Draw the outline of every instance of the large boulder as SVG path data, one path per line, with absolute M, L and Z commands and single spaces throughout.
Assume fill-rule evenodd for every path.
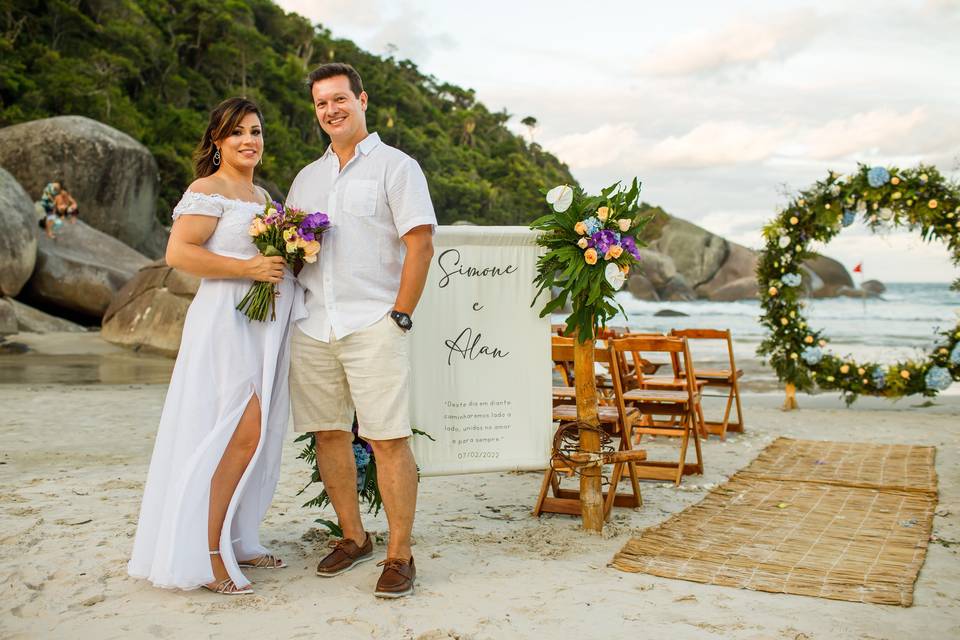
M 46 183 L 62 178 L 79 205 L 81 218 L 95 228 L 155 258 L 162 255 L 166 234 L 155 218 L 158 177 L 157 163 L 147 148 L 126 134 L 99 122 L 80 116 L 61 116 L 14 125 L 0 130 L 0 162 L 20 183 L 35 201 L 39 198 Z
M 0 296 L 16 296 L 30 277 L 35 265 L 37 250 L 36 232 L 38 227 L 33 204 L 29 196 L 13 176 L 0 167 Z
M 651 249 L 670 257 L 676 269 L 690 287 L 694 289 L 710 281 L 720 269 L 727 258 L 729 251 L 729 244 L 725 239 L 694 224 L 672 216 L 661 230 L 658 238 L 651 243 Z
M 883 283 L 878 280 L 872 279 L 873 280 L 868 280 L 862 283 L 861 288 L 869 294 L 877 295 L 878 296 L 886 292 L 887 288 Z
M 710 295 L 710 300 L 726 302 L 748 299 L 756 299 L 758 296 L 758 285 L 755 276 L 747 276 L 727 283 L 713 291 Z
M 148 258 L 114 238 L 95 229 L 81 221 L 74 224 L 64 224 L 52 240 L 38 229 L 39 243 L 36 269 L 24 289 L 22 298 L 45 309 L 53 309 L 92 319 L 100 319 L 116 293 L 144 266 L 151 262 Z
M 8 299 L 12 306 L 16 317 L 19 332 L 38 333 L 63 332 L 83 332 L 88 331 L 85 327 L 76 323 L 50 315 L 27 305 L 15 299 Z
M 668 301 L 691 301 L 697 299 L 696 293 L 689 285 L 684 277 L 678 274 L 669 280 L 659 292 L 661 300 Z
M 803 265 L 817 276 L 822 282 L 821 287 L 813 287 L 811 294 L 816 298 L 832 297 L 837 296 L 841 288 L 854 289 L 855 285 L 851 276 L 847 270 L 840 262 L 822 255 L 818 255 L 805 261 Z
M 101 337 L 112 343 L 132 348 L 174 357 L 178 351 L 187 310 L 199 286 L 200 279 L 167 266 L 163 260 L 158 260 L 144 267 L 118 292 L 104 315 Z
M 695 290 L 699 296 L 715 300 L 716 293 L 720 290 L 735 282 L 739 282 L 746 278 L 755 279 L 758 257 L 755 252 L 741 245 L 726 240 L 728 248 L 727 256 L 720 267 L 710 280 L 696 287 Z
M 659 296 L 656 289 L 648 278 L 641 274 L 636 273 L 630 275 L 627 284 L 628 291 L 633 297 L 639 300 L 654 301 L 659 301 Z
M 14 308 L 9 299 L 0 297 L 0 336 L 14 334 L 18 333 L 18 327 L 17 320 Z
M 640 250 L 641 255 L 641 259 L 635 269 L 634 272 L 645 277 L 656 290 L 662 289 L 670 280 L 676 276 L 678 272 L 674 263 L 670 256 L 644 248 Z

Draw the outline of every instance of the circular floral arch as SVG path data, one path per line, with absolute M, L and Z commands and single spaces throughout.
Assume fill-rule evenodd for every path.
M 855 361 L 826 351 L 830 339 L 806 323 L 800 265 L 814 254 L 807 247 L 812 240 L 826 243 L 859 217 L 874 231 L 903 226 L 918 233 L 926 240 L 945 241 L 953 263 L 960 266 L 960 190 L 934 167 L 922 165 L 912 169 L 860 165 L 858 171 L 850 175 L 832 173 L 795 197 L 781 213 L 764 228 L 765 247 L 759 259 L 757 271 L 762 311 L 761 322 L 770 332 L 757 351 L 768 359 L 780 380 L 800 390 L 840 390 L 849 404 L 859 395 L 894 397 L 919 394 L 933 396 L 960 378 L 960 323 L 939 335 L 938 343 L 924 360 L 910 360 L 887 364 Z M 960 289 L 960 278 L 953 283 L 953 289 Z

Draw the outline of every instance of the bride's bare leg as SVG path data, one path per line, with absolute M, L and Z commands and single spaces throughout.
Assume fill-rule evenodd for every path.
M 244 471 L 255 453 L 260 438 L 261 422 L 261 412 L 259 400 L 255 394 L 250 400 L 230 440 L 211 481 L 211 485 L 208 528 L 208 544 L 211 551 L 218 550 L 222 529 L 229 504 Z M 211 555 L 211 561 L 215 582 L 207 586 L 212 586 L 229 577 L 220 555 Z

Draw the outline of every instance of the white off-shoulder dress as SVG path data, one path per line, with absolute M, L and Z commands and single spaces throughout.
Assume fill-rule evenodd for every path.
M 251 397 L 257 395 L 261 406 L 261 435 L 256 451 L 240 480 L 228 508 L 220 542 L 220 553 L 230 577 L 239 588 L 250 584 L 238 566 L 238 559 L 248 559 L 268 552 L 259 541 L 258 527 L 272 500 L 278 480 L 283 438 L 289 422 L 289 340 L 293 323 L 306 315 L 302 290 L 289 271 L 279 286 L 275 321 L 253 322 L 235 308 L 253 284 L 250 280 L 204 278 L 186 316 L 180 348 L 165 401 L 147 478 L 128 574 L 146 579 L 158 587 L 192 589 L 214 581 L 208 547 L 208 519 L 211 479 Z M 258 253 L 246 231 L 255 214 L 263 209 L 263 204 L 186 191 L 172 215 L 200 215 L 220 218 L 204 248 L 221 255 L 245 259 Z

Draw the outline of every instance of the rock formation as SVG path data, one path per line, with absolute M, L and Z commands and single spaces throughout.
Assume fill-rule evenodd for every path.
M 100 122 L 79 116 L 61 116 L 23 123 L 0 129 L 0 164 L 16 178 L 33 200 L 38 200 L 46 184 L 56 179 L 63 179 L 80 207 L 81 219 L 97 229 L 152 257 L 159 257 L 164 250 L 167 234 L 155 218 L 158 177 L 157 163 L 147 148 L 129 136 Z
M 33 204 L 26 192 L 11 174 L 0 167 L 0 296 L 16 296 L 28 280 L 34 268 L 37 254 L 37 236 L 38 226 Z
M 118 292 L 104 315 L 101 335 L 107 341 L 124 346 L 175 357 L 179 348 L 186 312 L 199 286 L 199 279 L 169 267 L 163 260 L 158 260 L 144 267 Z

